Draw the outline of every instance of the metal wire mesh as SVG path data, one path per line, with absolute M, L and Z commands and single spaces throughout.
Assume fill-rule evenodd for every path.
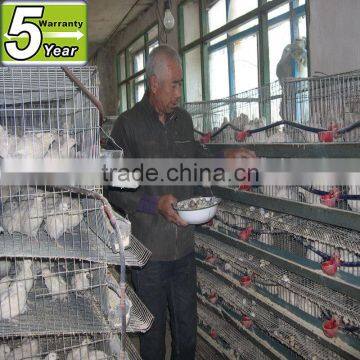
M 52 334 L 73 335 L 57 345 L 58 336 L 50 344 L 58 346 L 58 357 L 71 360 L 70 349 L 75 352 L 73 358 L 119 358 L 122 341 L 113 336 L 111 343 L 116 343 L 117 351 L 82 355 L 80 336 L 78 342 L 72 342 L 75 333 L 93 334 L 88 348 L 93 352 L 97 349 L 93 343 L 100 333 L 116 333 L 119 328 L 113 326 L 113 320 L 118 316 L 121 325 L 120 308 L 111 306 L 110 295 L 118 307 L 120 301 L 118 296 L 110 293 L 107 272 L 107 263 L 120 264 L 119 243 L 103 217 L 99 218 L 98 213 L 101 209 L 99 203 L 89 199 L 83 193 L 91 197 L 89 192 L 67 191 L 57 188 L 24 186 L 20 187 L 0 186 L 0 252 L 5 258 L 0 261 L 0 272 L 3 271 L 0 282 L 3 289 L 0 298 L 0 337 L 42 335 L 37 342 L 42 344 L 50 338 L 44 336 Z M 0 158 L 98 158 L 100 154 L 99 120 L 98 79 L 95 67 L 79 67 L 71 68 L 72 73 L 56 67 L 26 68 L 0 68 Z M 128 312 L 127 331 L 146 331 L 153 321 L 151 316 L 129 287 L 125 297 Z M 151 254 L 130 233 L 130 223 L 118 216 L 122 240 L 128 242 L 125 255 L 126 265 L 143 266 Z M 126 358 L 139 359 L 138 354 L 128 345 Z M 39 358 L 48 354 L 49 350 L 42 347 L 41 354 L 30 354 L 29 358 Z M 98 193 L 102 192 L 101 185 L 86 189 Z M 74 259 L 89 260 L 81 262 Z M 28 260 L 19 260 L 25 256 Z
M 237 321 L 241 320 L 242 315 L 249 316 L 260 329 L 288 347 L 305 359 L 312 359 L 316 357 L 320 359 L 339 358 L 340 357 L 322 345 L 315 339 L 308 336 L 295 328 L 272 312 L 263 307 L 253 300 L 237 291 L 233 288 L 228 286 L 206 270 L 197 268 L 197 276 L 198 288 L 201 296 L 204 301 L 208 301 L 209 297 L 215 293 L 218 298 L 216 301 L 216 306 L 225 311 L 232 317 L 234 313 Z
M 121 325 L 120 312 L 120 286 L 115 280 L 109 281 L 106 264 L 86 262 L 81 262 L 73 260 L 42 260 L 11 258 L 6 258 L 0 261 L 1 278 L 0 283 L 0 336 L 18 335 L 27 336 L 38 334 L 53 334 L 57 333 L 68 334 L 79 332 L 102 332 L 119 331 Z M 152 324 L 153 317 L 128 285 L 126 289 L 127 305 L 127 332 L 146 332 Z M 110 294 L 111 288 L 116 290 L 115 295 Z
M 270 246 L 276 247 L 289 252 L 313 261 L 320 263 L 337 254 L 340 256 L 341 262 L 340 261 L 341 270 L 352 274 L 359 277 L 360 272 L 358 264 L 360 264 L 360 249 L 359 240 L 360 236 L 358 232 L 317 222 L 278 212 L 269 211 L 256 207 L 250 207 L 233 202 L 227 201 L 223 201 L 220 205 L 214 222 L 212 227 L 220 231 L 224 230 L 234 236 L 239 236 L 240 232 L 248 226 L 252 226 L 252 233 L 249 239 L 251 241 L 263 243 Z
M 110 263 L 119 264 L 120 260 L 118 248 L 119 244 L 115 237 L 114 230 L 110 230 L 109 225 L 106 221 L 100 204 L 92 199 L 66 191 L 51 188 L 29 187 L 10 187 L 7 197 L 2 191 L 0 201 L 0 225 L 3 229 L 0 235 L 0 251 L 3 256 L 25 256 L 48 257 L 80 258 L 95 261 L 105 261 Z M 149 258 L 151 253 L 138 241 L 130 234 L 131 226 L 127 220 L 118 215 L 119 223 L 123 225 L 120 229 L 123 233 L 123 240 L 127 242 L 127 247 L 125 251 L 126 264 L 130 266 L 143 266 Z M 94 188 L 99 192 L 102 188 Z
M 271 296 L 273 299 L 281 304 L 284 302 L 316 318 L 321 318 L 325 312 L 328 314 L 335 314 L 342 318 L 345 324 L 350 324 L 359 327 L 360 323 L 360 302 L 356 300 L 315 282 L 309 279 L 283 269 L 276 265 L 265 260 L 241 251 L 234 247 L 221 242 L 209 236 L 202 234 L 196 234 L 195 238 L 196 252 L 199 259 L 213 264 L 222 276 L 229 276 L 238 282 L 242 276 L 246 275 L 255 276 L 253 281 L 258 291 L 262 291 Z
M 283 86 L 283 90 L 285 95 L 282 106 L 282 110 L 285 118 L 291 121 L 304 123 L 314 127 L 328 128 L 332 123 L 337 125 L 341 128 L 351 125 L 360 120 L 360 109 L 359 105 L 360 91 L 360 72 L 356 71 L 351 73 L 328 76 L 314 77 L 303 79 L 295 79 L 287 81 Z M 359 128 L 340 136 L 337 141 L 359 141 Z M 316 141 L 313 135 L 307 133 L 308 142 Z
M 15 68 L 0 68 L 0 93 L 2 94 L 0 102 L 0 119 L 2 143 L 0 157 L 6 157 L 10 155 L 20 157 L 43 157 L 47 155 L 54 157 L 74 157 L 81 158 L 98 156 L 99 144 L 98 110 L 91 102 L 64 73 L 59 67 L 15 67 Z M 98 96 L 98 79 L 95 67 L 75 67 L 71 69 L 93 95 Z
M 1 278 L 0 325 L 0 336 L 65 333 L 84 332 L 88 331 L 99 332 L 109 331 L 109 327 L 104 316 L 106 295 L 106 275 L 107 269 L 105 264 L 79 262 L 72 260 L 54 260 L 50 261 L 44 260 L 25 259 L 21 260 L 18 258 L 12 259 L 1 260 L 6 271 Z
M 126 305 L 127 324 L 126 329 L 127 332 L 144 332 L 148 331 L 152 324 L 154 319 L 153 315 L 149 311 L 146 307 L 140 300 L 136 294 L 130 286 L 126 285 L 126 296 L 129 301 Z M 119 330 L 121 325 L 119 304 L 120 302 L 118 295 L 120 294 L 120 285 L 112 274 L 108 274 L 107 279 L 107 284 L 111 287 L 108 289 L 107 304 L 107 309 L 109 309 L 107 316 L 112 327 Z M 113 295 L 108 292 L 114 291 Z
M 268 356 L 258 348 L 249 340 L 244 337 L 239 331 L 205 306 L 198 301 L 197 313 L 198 311 L 198 327 L 204 332 L 209 335 L 215 330 L 216 336 L 214 336 L 217 346 L 224 351 L 226 355 L 230 358 L 253 359 L 268 359 Z
M 330 186 L 318 185 L 310 186 L 261 186 L 257 187 L 255 191 L 258 193 L 277 198 L 287 199 L 289 200 L 325 207 L 331 207 L 344 210 L 359 212 L 360 210 L 360 186 L 342 186 L 334 185 Z M 328 199 L 326 195 L 334 195 L 334 191 L 338 191 L 339 195 Z
M 197 339 L 196 350 L 196 359 L 203 360 L 213 359 L 216 360 L 223 360 L 227 358 L 223 355 L 208 342 L 198 333 Z
M 12 360 L 21 359 L 35 359 L 60 360 L 91 359 L 95 360 L 110 359 L 119 359 L 120 350 L 120 338 L 116 335 L 111 336 L 103 334 L 97 334 L 93 335 L 64 335 L 36 337 L 11 337 L 3 339 L 0 344 L 0 358 Z M 125 343 L 126 359 L 133 360 L 139 360 L 141 359 L 136 352 L 129 338 L 125 337 Z
M 338 133 L 334 132 L 331 141 L 344 142 L 359 141 L 360 127 L 349 128 L 360 120 L 359 100 L 360 96 L 360 73 L 357 71 L 352 73 L 326 76 L 287 80 L 283 83 L 277 82 L 222 99 L 203 102 L 186 103 L 185 107 L 192 116 L 198 140 L 200 136 L 198 132 L 212 134 L 211 143 L 233 143 L 240 141 L 247 143 L 313 143 L 326 140 L 320 138 L 319 132 L 343 129 Z M 236 138 L 236 131 L 249 132 L 242 139 Z M 274 127 L 264 127 L 278 121 L 290 121 Z

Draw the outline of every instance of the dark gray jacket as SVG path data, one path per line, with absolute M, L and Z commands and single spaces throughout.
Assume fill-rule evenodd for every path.
M 119 116 L 114 125 L 111 136 L 124 151 L 124 156 L 128 158 L 180 158 L 184 157 L 193 158 L 205 156 L 204 150 L 200 144 L 194 141 L 193 126 L 191 116 L 183 109 L 177 108 L 168 120 L 163 125 L 159 120 L 158 116 L 145 94 L 142 100 L 129 110 Z M 140 186 L 136 191 L 111 188 L 106 192 L 110 202 L 116 209 L 121 209 L 127 213 L 132 224 L 133 233 L 152 253 L 152 260 L 159 260 L 166 261 L 178 259 L 188 254 L 194 250 L 194 227 L 190 225 L 186 227 L 179 227 L 169 222 L 159 214 L 150 214 L 137 211 L 140 200 L 144 194 L 159 196 L 166 194 L 173 194 L 179 201 L 195 195 L 195 188 L 191 186 Z

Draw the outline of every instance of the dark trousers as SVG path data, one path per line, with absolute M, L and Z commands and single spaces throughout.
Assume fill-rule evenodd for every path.
M 141 300 L 155 317 L 154 322 L 149 331 L 140 336 L 140 349 L 142 360 L 161 360 L 165 358 L 165 339 L 167 306 L 169 307 L 171 332 L 172 336 L 172 353 L 171 358 L 178 360 L 191 360 L 195 358 L 197 320 L 196 301 L 196 271 L 194 253 L 174 261 L 149 261 L 143 269 L 132 271 L 133 284 L 138 295 Z

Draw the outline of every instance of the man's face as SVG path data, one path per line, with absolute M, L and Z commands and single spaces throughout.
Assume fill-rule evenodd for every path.
M 158 108 L 162 113 L 169 113 L 173 112 L 176 106 L 178 106 L 182 93 L 182 70 L 180 65 L 174 60 L 166 59 L 164 62 L 164 66 L 159 77 L 155 79 L 153 89 Z

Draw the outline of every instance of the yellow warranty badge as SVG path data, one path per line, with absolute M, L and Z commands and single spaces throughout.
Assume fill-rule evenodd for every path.
M 34 2 L 20 1 L 6 1 L 1 4 L 1 60 L 3 65 L 62 65 L 66 64 L 73 65 L 84 65 L 87 61 L 87 3 L 84 1 L 38 1 Z

